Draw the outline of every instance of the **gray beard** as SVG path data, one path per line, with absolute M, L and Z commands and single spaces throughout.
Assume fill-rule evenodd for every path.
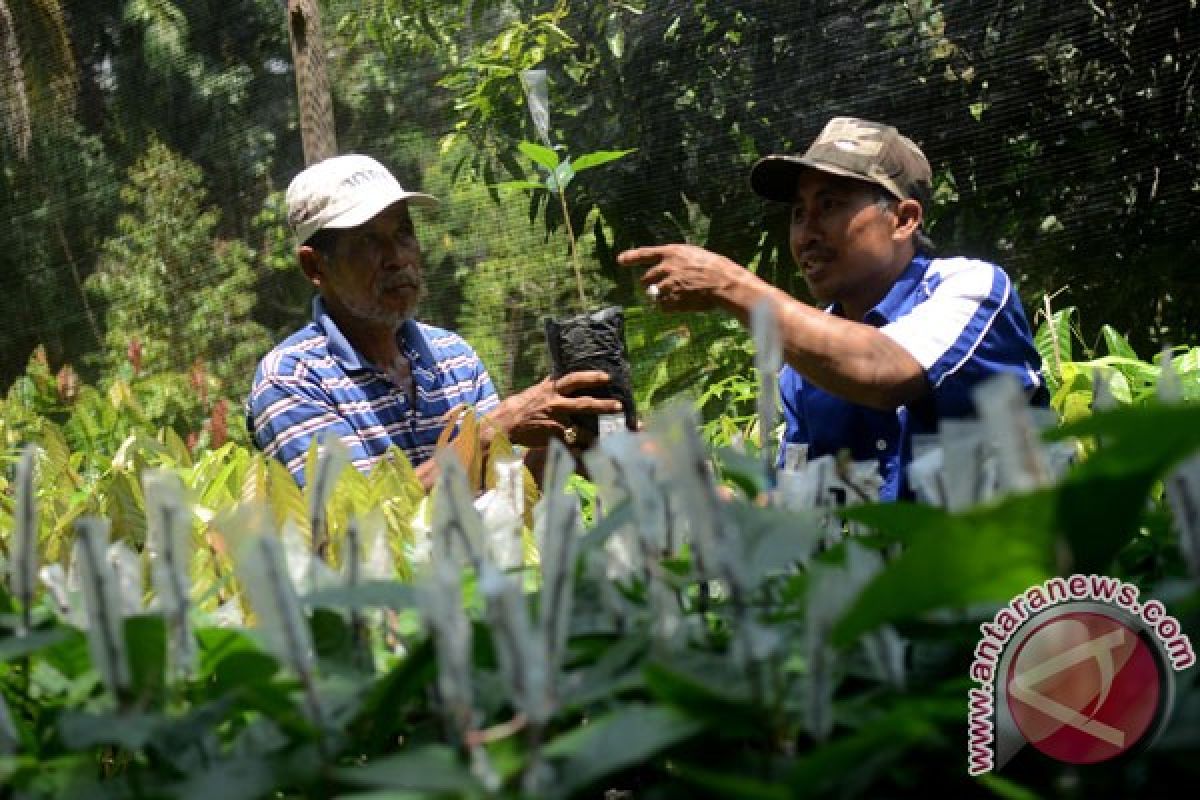
M 379 324 L 388 325 L 394 330 L 398 329 L 403 323 L 414 318 L 420 302 L 425 296 L 425 286 L 423 282 L 419 287 L 417 298 L 407 311 L 400 312 L 387 310 L 380 304 L 374 301 L 369 301 L 362 304 L 351 302 L 343 298 L 342 302 L 351 313 L 358 318 Z

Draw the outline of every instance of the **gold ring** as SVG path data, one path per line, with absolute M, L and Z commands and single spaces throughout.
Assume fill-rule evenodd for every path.
M 565 443 L 569 445 L 575 445 L 578 439 L 578 433 L 574 425 L 566 427 L 563 436 Z

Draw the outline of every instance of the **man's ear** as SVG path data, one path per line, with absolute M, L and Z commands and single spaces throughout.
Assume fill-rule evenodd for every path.
M 893 237 L 899 240 L 908 240 L 920 230 L 923 220 L 923 209 L 919 201 L 912 199 L 903 199 L 897 204 L 895 211 L 897 219 L 897 226 Z
M 305 276 L 313 286 L 319 288 L 322 283 L 324 272 L 327 267 L 324 257 L 320 251 L 309 245 L 300 245 L 297 249 L 297 257 Z

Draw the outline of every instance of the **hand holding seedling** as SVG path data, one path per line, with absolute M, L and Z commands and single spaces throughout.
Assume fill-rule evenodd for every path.
M 558 378 L 548 378 L 528 389 L 506 399 L 489 417 L 505 431 L 513 443 L 529 447 L 542 447 L 555 437 L 573 446 L 588 444 L 577 440 L 581 432 L 570 425 L 570 415 L 592 415 L 622 413 L 620 400 L 574 395 L 607 387 L 611 381 L 607 373 L 598 370 L 571 373 Z

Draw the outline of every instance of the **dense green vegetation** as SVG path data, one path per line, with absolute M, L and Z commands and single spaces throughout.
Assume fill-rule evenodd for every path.
M 553 481 L 540 542 L 527 479 L 517 523 L 523 595 L 486 570 L 422 568 L 445 537 L 449 485 L 427 498 L 401 456 L 365 476 L 342 469 L 325 498 L 249 448 L 240 409 L 256 358 L 307 317 L 309 290 L 293 264 L 281 190 L 302 163 L 286 26 L 279 0 L 0 0 L 0 260 L 10 281 L 0 297 L 0 489 L 0 797 L 593 796 L 610 788 L 648 797 L 921 796 L 934 788 L 999 797 L 1155 795 L 1196 780 L 1200 701 L 1195 668 L 1179 675 L 1173 723 L 1147 753 L 1079 770 L 1030 755 L 986 778 L 966 777 L 966 673 L 980 622 L 1027 585 L 1069 570 L 1112 573 L 1162 600 L 1190 634 L 1200 631 L 1200 597 L 1162 483 L 1200 445 L 1196 214 L 1200 143 L 1194 77 L 1200 53 L 1200 11 L 1193 2 L 981 2 L 918 0 L 583 2 L 576 0 L 332 0 L 324 4 L 340 150 L 369 152 L 392 166 L 403 182 L 442 197 L 441 210 L 418 218 L 430 291 L 421 316 L 464 333 L 506 391 L 545 373 L 541 320 L 579 302 L 562 204 L 549 192 L 516 193 L 503 184 L 548 180 L 518 143 L 537 141 L 518 75 L 529 67 L 548 70 L 550 140 L 569 154 L 633 151 L 572 180 L 569 211 L 588 300 L 625 304 L 639 406 L 651 410 L 689 392 L 704 441 L 734 499 L 715 516 L 739 535 L 718 552 L 697 541 L 614 577 L 610 545 L 649 530 L 636 502 L 596 503 L 612 486 L 572 479 L 587 522 L 578 528 Z M 753 345 L 735 321 L 716 315 L 670 318 L 643 306 L 613 255 L 625 246 L 678 239 L 714 247 L 803 297 L 786 251 L 785 215 L 751 196 L 745 170 L 762 153 L 799 148 L 838 112 L 890 120 L 925 146 L 938 181 L 930 231 L 943 251 L 991 258 L 1009 268 L 1033 317 L 1058 412 L 1082 459 L 1061 481 L 951 514 L 925 506 L 848 509 L 848 538 L 838 516 L 761 507 Z M 302 613 L 296 647 L 281 647 L 254 587 L 272 555 L 244 550 L 277 529 Z M 86 625 L 76 542 L 102 542 L 96 519 L 108 520 L 123 610 L 103 626 Z M 164 475 L 180 482 L 189 603 L 176 608 L 156 581 Z M 466 430 L 456 442 L 477 490 L 502 486 L 503 444 L 485 465 Z M 33 587 L 14 583 L 20 530 L 35 533 L 37 563 L 51 571 Z M 678 406 L 655 427 L 661 442 L 692 446 Z M 125 645 L 128 676 L 96 654 L 97 629 Z M 544 696 L 515 680 L 520 664 L 544 667 Z M 526 629 L 555 645 L 510 647 L 501 634 Z M 670 467 L 639 484 L 681 497 Z M 26 444 L 39 445 L 28 492 L 18 465 Z M 565 633 L 546 619 L 570 595 Z
M 535 139 L 517 73 L 533 66 L 548 70 L 551 139 L 573 153 L 637 148 L 631 156 L 577 179 L 571 208 L 596 301 L 631 302 L 632 283 L 612 262 L 617 247 L 682 238 L 710 245 L 802 294 L 786 253 L 783 212 L 752 198 L 745 170 L 761 153 L 799 148 L 836 112 L 891 120 L 926 146 L 940 187 L 931 232 L 944 251 L 994 258 L 1015 276 L 1028 306 L 1061 289 L 1057 305 L 1078 305 L 1087 331 L 1108 322 L 1144 354 L 1195 339 L 1197 311 L 1189 277 L 1197 254 L 1194 217 L 1199 142 L 1194 86 L 1200 15 L 1190 2 L 1089 4 L 834 0 L 805 7 L 773 2 L 588 3 L 538 0 L 473 0 L 464 4 L 377 0 L 369 3 L 324 3 L 340 149 L 371 152 L 393 166 L 404 182 L 438 190 L 449 202 L 419 224 L 430 262 L 426 317 L 470 332 L 505 387 L 529 382 L 545 367 L 536 346 L 542 313 L 565 301 L 569 256 L 564 238 L 530 233 L 525 218 L 560 233 L 559 205 L 487 187 L 535 176 L 516 143 Z M 245 309 L 274 335 L 294 328 L 307 316 L 307 288 L 290 262 L 276 194 L 301 164 L 286 26 L 276 0 L 207 1 L 115 0 L 70 5 L 44 0 L 4 0 L 15 34 L 3 56 L 7 135 L 0 137 L 0 209 L 11 222 L 0 234 L 0 257 L 13 280 L 3 299 L 3 378 L 10 383 L 39 343 L 54 364 L 83 364 L 92 380 L 141 326 L 132 310 L 168 270 L 168 285 L 208 286 L 218 306 Z M 199 248 L 193 263 L 130 261 L 125 293 L 88 291 L 89 278 L 154 229 L 120 194 L 143 193 L 159 162 L 194 165 L 212 215 L 161 232 L 165 252 Z M 226 351 L 216 327 L 189 332 L 186 352 L 171 352 L 172 366 L 186 369 L 194 349 L 214 363 Z M 668 329 L 709 343 L 719 333 L 705 321 L 651 321 L 652 332 Z M 185 331 L 191 310 L 180 309 L 172 327 Z
M 1127 342 L 1109 330 L 1103 352 L 1082 349 L 1065 308 L 1037 333 L 1061 413 L 1077 420 L 1052 438 L 1074 437 L 1085 459 L 1056 484 L 951 513 L 927 506 L 864 506 L 845 510 L 853 536 L 828 511 L 768 509 L 750 501 L 762 488 L 753 412 L 742 413 L 752 376 L 732 376 L 721 385 L 732 408 L 704 429 L 733 500 L 707 516 L 670 455 L 652 481 L 634 462 L 612 462 L 624 481 L 644 492 L 612 503 L 612 473 L 595 472 L 599 485 L 573 482 L 589 522 L 580 527 L 561 473 L 552 468 L 538 521 L 528 477 L 509 531 L 522 531 L 506 584 L 495 566 L 470 567 L 503 530 L 502 442 L 485 465 L 467 426 L 453 445 L 469 467 L 461 485 L 448 478 L 427 499 L 401 454 L 366 476 L 312 459 L 309 470 L 333 469 L 332 480 L 298 489 L 281 465 L 219 436 L 216 412 L 197 437 L 187 427 L 203 410 L 178 408 L 169 398 L 188 395 L 166 375 L 65 388 L 36 357 L 3 402 L 4 441 L 13 463 L 23 442 L 40 444 L 28 490 L 15 470 L 0 512 L 7 583 L 0 593 L 0 779 L 26 797 L 239 797 L 589 796 L 608 788 L 649 796 L 745 797 L 923 795 L 930 787 L 1000 797 L 1149 795 L 1195 778 L 1197 687 L 1194 668 L 1178 674 L 1172 721 L 1153 747 L 1135 757 L 1079 770 L 1028 754 L 994 775 L 966 777 L 966 668 L 982 622 L 1016 593 L 1055 574 L 1098 572 L 1129 580 L 1166 604 L 1188 632 L 1200 622 L 1200 595 L 1163 496 L 1161 478 L 1200 446 L 1198 350 L 1149 363 L 1130 356 Z M 278 541 L 276 568 L 299 598 L 292 637 L 281 636 L 282 616 L 255 590 L 268 576 L 255 546 Z M 186 625 L 171 609 L 162 580 L 164 507 L 177 508 Z M 100 645 L 95 600 L 87 599 L 83 539 L 107 550 L 111 618 Z M 453 495 L 473 484 L 490 490 L 485 511 L 470 552 L 455 549 Z M 630 544 L 656 523 L 643 498 L 658 493 L 665 503 L 668 558 L 631 561 Z M 686 409 L 674 406 L 650 422 L 666 453 L 687 452 L 693 424 Z M 41 588 L 18 590 L 21 530 L 33 530 Z M 716 518 L 733 538 L 705 540 L 702 521 Z M 171 475 L 184 492 L 169 506 L 162 486 Z M 546 608 L 567 615 L 557 639 Z M 1092 401 L 1121 408 L 1092 416 Z M 91 534 L 98 517 L 112 526 Z M 597 492 L 611 504 L 599 515 Z

